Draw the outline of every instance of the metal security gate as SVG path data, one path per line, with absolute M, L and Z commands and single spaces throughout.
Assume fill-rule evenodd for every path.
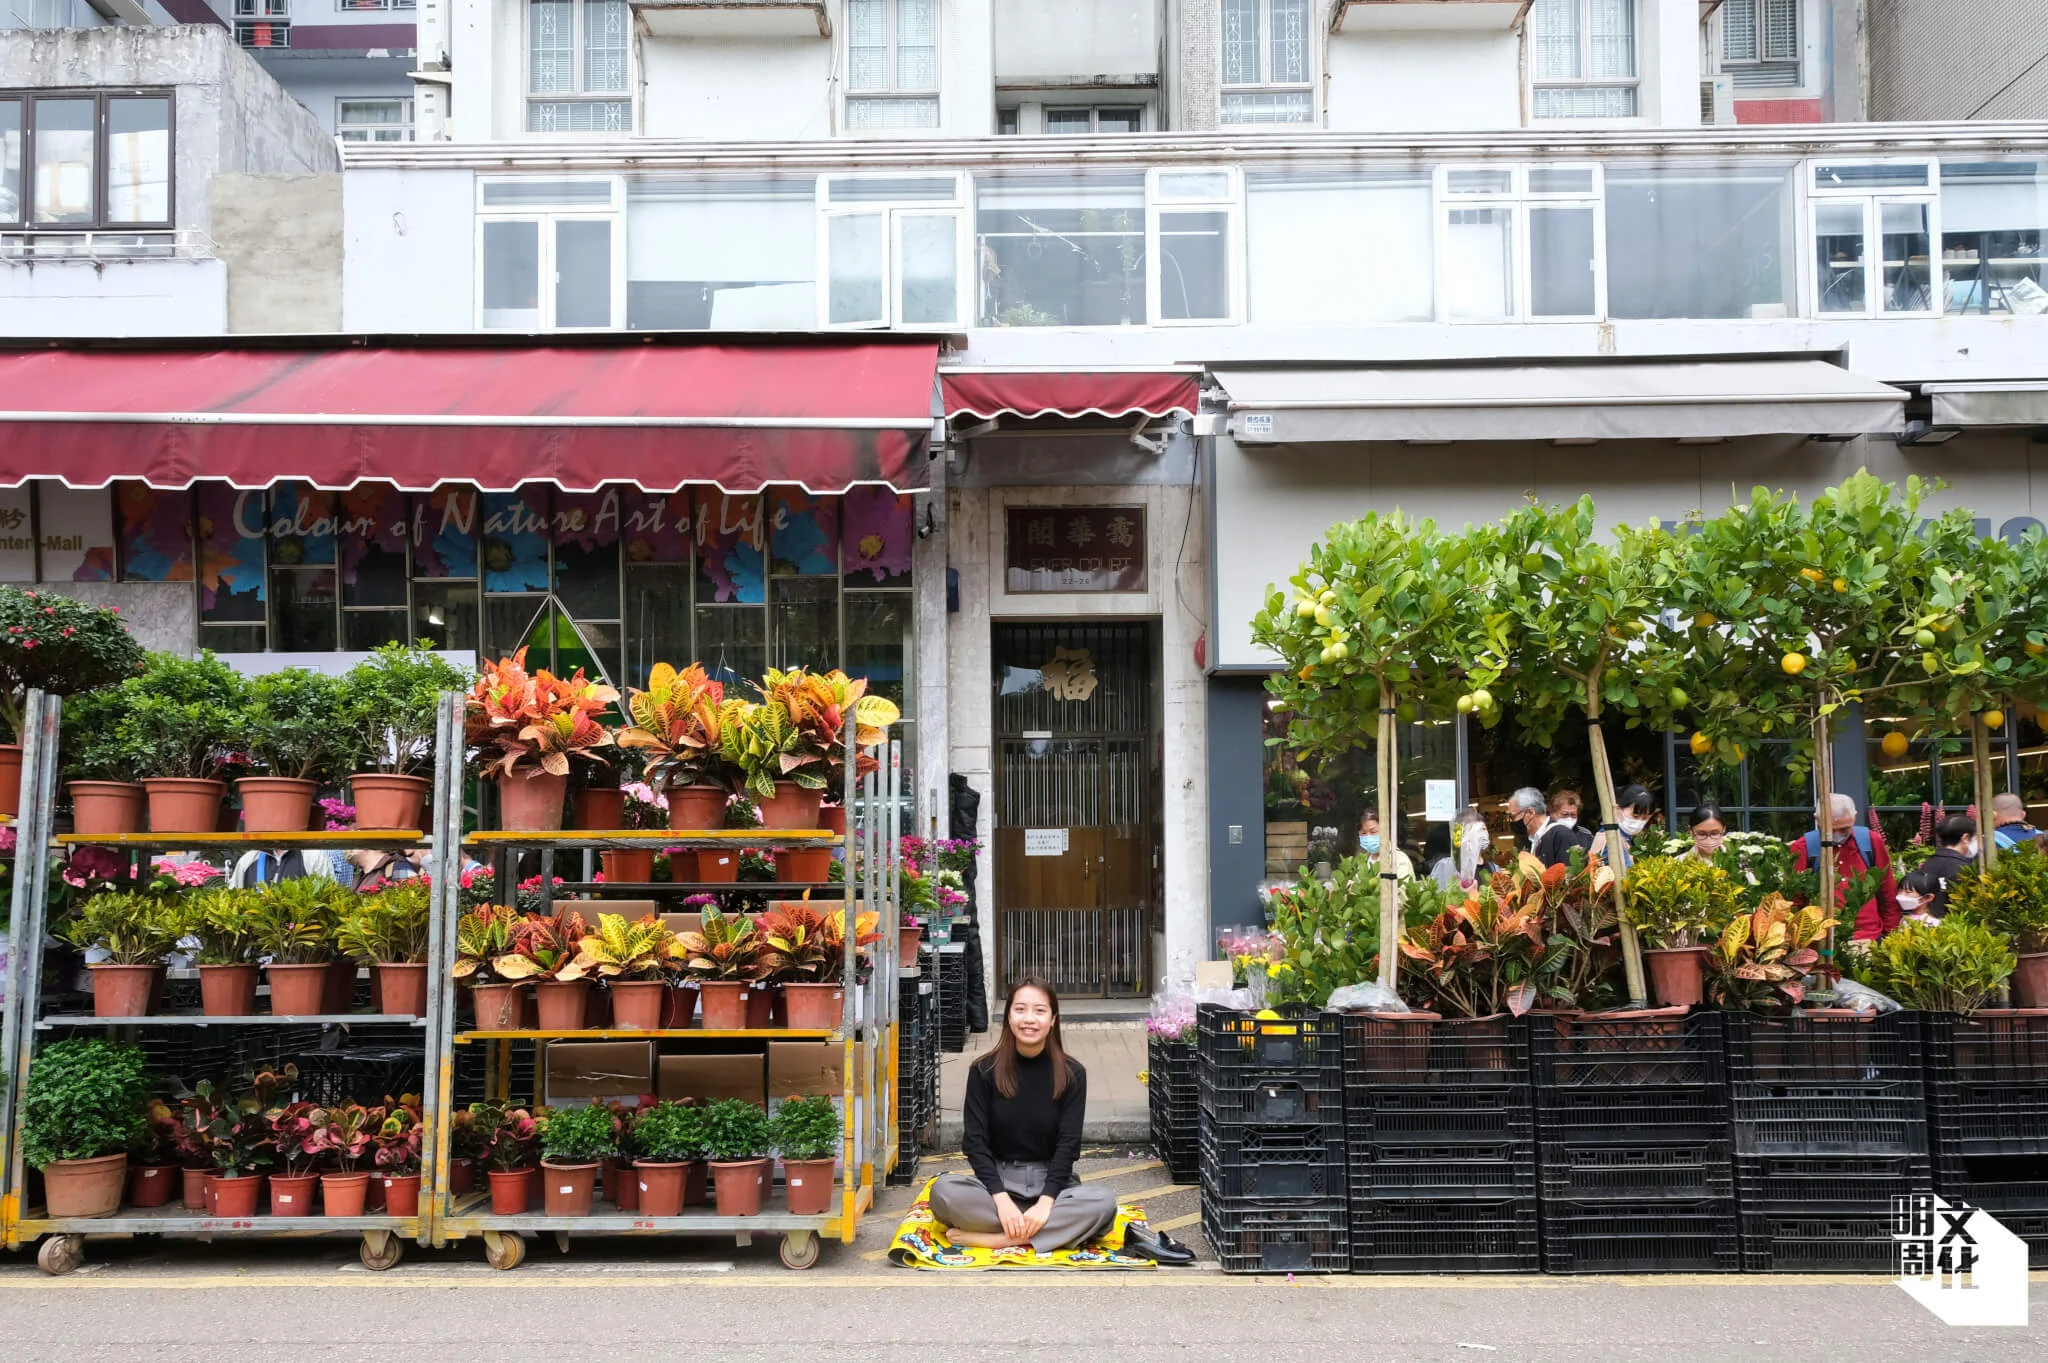
M 1045 978 L 1063 993 L 1102 996 L 1143 994 L 1148 987 L 1158 865 L 1157 784 L 1159 774 L 1154 633 L 1148 624 L 1054 623 L 997 626 L 994 633 L 996 752 L 995 852 L 1001 985 L 1030 974 Z

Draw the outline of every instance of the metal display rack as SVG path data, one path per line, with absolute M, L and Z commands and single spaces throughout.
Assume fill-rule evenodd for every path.
M 243 1057 L 261 1052 L 274 1061 L 287 1058 L 287 1044 L 332 1035 L 332 1029 L 374 1027 L 420 1048 L 425 1073 L 437 1069 L 448 992 L 429 990 L 425 1018 L 367 1013 L 217 1017 L 183 1014 L 107 1017 L 45 1010 L 41 983 L 48 922 L 48 849 L 92 844 L 145 856 L 152 851 L 216 851 L 333 848 L 431 848 L 436 885 L 441 884 L 445 843 L 412 831 L 368 833 L 55 835 L 52 830 L 61 706 L 57 697 L 31 691 L 25 713 L 23 771 L 4 1004 L 0 1004 L 0 1048 L 8 1080 L 0 1092 L 0 1132 L 5 1136 L 5 1158 L 0 1163 L 0 1245 L 13 1250 L 40 1239 L 38 1262 L 47 1272 L 64 1273 L 80 1265 L 87 1235 L 149 1233 L 214 1239 L 360 1235 L 362 1262 L 374 1270 L 398 1264 L 406 1241 L 430 1244 L 432 1231 L 424 1193 L 419 1214 L 406 1217 L 372 1214 L 350 1217 L 219 1217 L 175 1205 L 148 1209 L 126 1208 L 107 1218 L 50 1217 L 32 1203 L 15 1103 L 42 1040 L 90 1031 L 191 1054 L 196 1036 L 218 1029 L 228 1042 L 218 1049 Z M 434 809 L 444 809 L 459 798 L 460 729 L 451 727 L 457 712 L 445 702 L 438 720 Z M 430 925 L 430 953 L 438 960 L 444 938 L 453 938 L 438 914 Z M 429 1127 L 423 1150 L 423 1167 L 434 1158 L 436 1133 Z

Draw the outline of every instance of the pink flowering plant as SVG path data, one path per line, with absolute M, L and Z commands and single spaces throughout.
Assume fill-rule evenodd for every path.
M 119 618 L 118 608 L 101 608 L 51 593 L 0 585 L 0 719 L 12 741 L 20 741 L 28 690 L 37 689 L 50 694 L 69 695 L 106 688 L 135 675 L 143 667 L 145 652 Z

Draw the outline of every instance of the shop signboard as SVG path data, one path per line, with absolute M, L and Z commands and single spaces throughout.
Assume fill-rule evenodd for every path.
M 1008 593 L 1136 592 L 1146 590 L 1147 539 L 1144 507 L 1133 506 L 1035 506 L 1009 508 L 1006 515 L 1005 561 Z

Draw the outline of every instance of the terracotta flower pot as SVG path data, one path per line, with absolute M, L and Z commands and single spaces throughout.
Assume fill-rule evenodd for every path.
M 506 831 L 559 832 L 562 828 L 568 776 L 537 771 L 526 774 L 499 778 L 500 806 L 500 827 Z
M 111 1215 L 119 1209 L 127 1179 L 127 1157 L 124 1152 L 88 1159 L 54 1161 L 42 1168 L 46 1214 L 50 1217 L 103 1217 Z
M 638 1178 L 631 1165 L 631 1161 L 621 1158 L 606 1162 L 606 1196 L 620 1211 L 639 1211 L 641 1207 Z
M 377 962 L 373 969 L 381 990 L 380 1014 L 420 1018 L 425 1016 L 427 981 L 427 967 L 424 963 L 396 962 Z
M 780 988 L 774 985 L 762 986 L 757 984 L 749 988 L 746 998 L 746 1026 L 751 1029 L 763 1029 L 773 1026 L 776 1001 Z
M 155 833 L 209 833 L 217 830 L 221 814 L 221 803 L 226 791 L 225 783 L 216 779 L 160 778 L 144 779 L 149 816 L 150 830 Z
M 209 1212 L 213 1217 L 241 1219 L 255 1216 L 265 1182 L 264 1175 L 246 1174 L 233 1177 L 215 1175 L 211 1180 L 209 1198 Z
M 160 967 L 153 965 L 120 965 L 102 963 L 89 966 L 94 988 L 94 1013 L 96 1017 L 128 1017 L 149 1015 L 152 994 Z
M 1423 1083 L 1428 1075 L 1431 1031 L 1442 1015 L 1423 1011 L 1404 1013 L 1367 1011 L 1363 1015 L 1365 1020 L 1351 1025 L 1350 1033 L 1360 1041 L 1362 1053 L 1357 1064 L 1358 1071 L 1373 1082 L 1406 1084 Z
M 699 983 L 703 1028 L 710 1030 L 739 1030 L 747 1027 L 749 985 L 742 981 L 718 981 L 706 980 Z
M 584 831 L 614 831 L 623 828 L 625 797 L 623 789 L 612 787 L 608 788 L 586 788 L 575 791 L 571 798 L 571 828 Z
M 2020 954 L 2009 986 L 2014 1007 L 2025 1009 L 2048 1007 L 2048 952 Z
M 381 1214 L 385 1209 L 385 1188 L 382 1176 L 373 1171 L 369 1174 L 366 1190 L 364 1209 L 366 1214 Z
M 471 991 L 476 1029 L 486 1031 L 518 1031 L 525 1026 L 526 1006 L 526 991 L 524 985 L 515 981 L 475 985 Z
M 203 1168 L 186 1168 L 181 1170 L 181 1205 L 188 1210 L 205 1210 L 208 1206 L 206 1185 L 211 1176 L 211 1172 Z
M 315 781 L 280 777 L 248 777 L 237 781 L 236 787 L 242 801 L 242 832 L 285 832 L 294 833 L 305 831 L 309 824 L 313 801 L 320 789 Z
M 225 1017 L 249 1016 L 254 1014 L 258 981 L 258 966 L 254 963 L 226 965 L 202 965 L 198 966 L 203 1012 L 206 1016 Z
M 474 1160 L 467 1158 L 451 1159 L 449 1166 L 449 1190 L 451 1194 L 458 1196 L 466 1195 L 474 1191 L 476 1180 L 476 1166 Z
M 815 830 L 820 828 L 820 812 L 824 791 L 806 789 L 791 781 L 776 781 L 774 794 L 757 802 L 763 829 L 776 831 Z
M 666 984 L 661 980 L 613 980 L 609 984 L 614 1027 L 653 1030 L 661 1028 Z
M 777 882 L 824 884 L 827 880 L 832 862 L 831 849 L 827 848 L 780 849 L 773 855 Z
M 314 1215 L 315 1194 L 320 1185 L 321 1176 L 315 1172 L 301 1175 L 270 1175 L 269 1180 L 269 1206 L 271 1216 L 288 1217 L 302 1217 Z
M 740 860 L 740 849 L 716 849 L 680 854 L 686 856 L 695 856 L 695 881 L 699 883 L 716 884 L 736 883 Z
M 418 830 L 423 829 L 425 806 L 431 792 L 431 782 L 424 777 L 381 773 L 357 773 L 350 778 L 358 830 Z
M 343 1173 L 337 1172 L 320 1175 L 324 1215 L 331 1217 L 356 1217 L 364 1214 L 371 1175 L 366 1172 Z
M 789 982 L 782 985 L 787 1027 L 792 1030 L 830 1030 L 838 1027 L 843 1019 L 844 987 L 838 983 L 805 983 Z
M 271 991 L 271 1014 L 278 1016 L 312 1016 L 322 1013 L 328 968 L 326 963 L 298 964 L 272 964 L 265 967 Z
M 676 983 L 669 988 L 664 1000 L 663 1028 L 673 1030 L 688 1029 L 696 1026 L 695 1017 L 698 999 L 698 989 L 694 983 Z
M 0 744 L 0 816 L 11 817 L 19 812 L 21 775 L 24 748 L 19 744 Z
M 819 826 L 831 832 L 837 837 L 844 838 L 847 832 L 847 814 L 844 804 L 829 804 L 821 806 L 819 815 L 820 821 Z
M 143 830 L 147 806 L 145 790 L 140 783 L 105 781 L 71 781 L 67 787 L 72 801 L 74 834 L 90 836 L 113 836 L 139 833 Z
M 763 1199 L 762 1175 L 769 1163 L 765 1158 L 741 1161 L 711 1161 L 710 1167 L 718 1216 L 742 1216 L 759 1214 Z
M 625 883 L 629 884 L 646 883 L 652 881 L 655 853 L 652 849 L 642 850 L 608 850 L 600 854 L 602 873 L 607 884 Z
M 917 968 L 919 947 L 925 931 L 924 925 L 914 924 L 901 924 L 899 928 L 898 946 L 899 956 L 899 967 L 906 969 Z
M 578 1030 L 584 1027 L 589 980 L 564 981 L 544 980 L 536 983 L 538 1025 L 540 1031 L 559 1031 Z
M 358 964 L 353 958 L 338 958 L 327 963 L 321 1005 L 322 1011 L 329 1014 L 347 1013 L 353 1009 L 358 969 Z M 373 971 L 371 1008 L 373 1012 L 381 1011 L 376 996 L 376 980 Z
M 669 787 L 667 794 L 670 829 L 682 831 L 714 831 L 724 829 L 729 795 L 722 787 L 709 785 Z
M 395 1217 L 413 1217 L 419 1214 L 421 1174 L 380 1174 L 373 1176 L 381 1183 L 385 1197 L 385 1213 Z
M 598 1163 L 566 1165 L 543 1160 L 542 1169 L 544 1212 L 550 1216 L 586 1216 L 590 1213 L 596 1181 L 601 1169 Z
M 1644 955 L 1657 1001 L 1666 1006 L 1696 1006 L 1704 1001 L 1704 980 L 1709 951 L 1702 947 L 1645 950 Z
M 139 1208 L 151 1208 L 164 1206 L 168 1204 L 177 1185 L 180 1171 L 176 1165 L 140 1165 L 132 1168 L 129 1175 L 128 1198 L 130 1205 Z
M 671 1217 L 680 1215 L 683 1205 L 687 1165 L 683 1163 L 660 1163 L 637 1160 L 632 1165 L 631 1181 L 636 1184 L 641 1216 L 650 1217 Z
M 499 1216 L 522 1215 L 530 1209 L 536 1169 L 529 1167 L 511 1171 L 491 1170 L 488 1175 L 492 1213 Z
M 818 1160 L 783 1161 L 787 1210 L 794 1215 L 822 1215 L 829 1211 L 835 1190 L 834 1176 L 835 1160 L 827 1158 Z

